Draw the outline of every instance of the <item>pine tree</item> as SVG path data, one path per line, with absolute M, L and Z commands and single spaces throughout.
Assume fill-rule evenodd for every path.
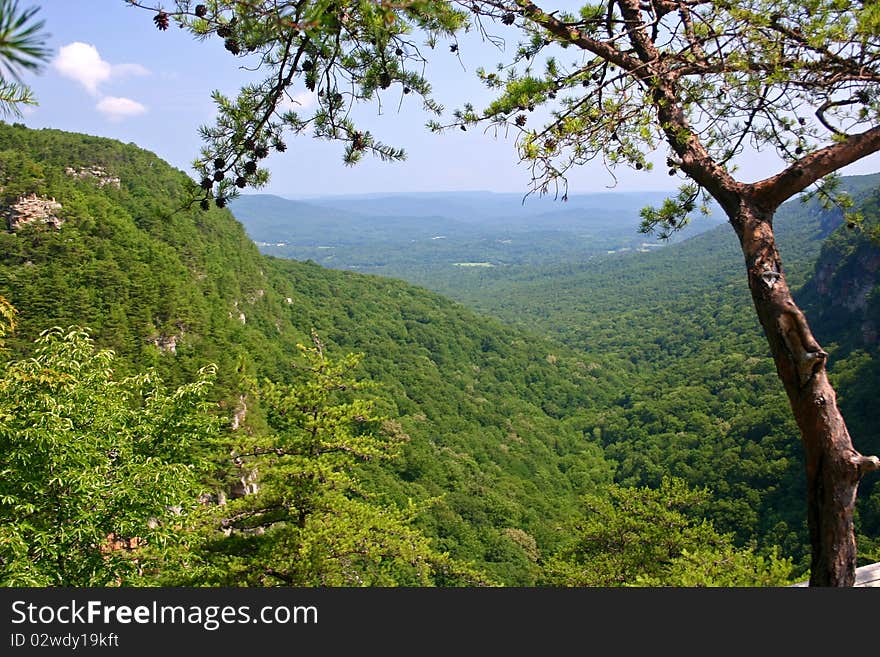
M 38 71 L 42 63 L 48 60 L 49 52 L 45 47 L 46 34 L 42 32 L 45 22 L 34 19 L 39 8 L 20 9 L 17 0 L 0 0 L 0 114 L 21 116 L 21 105 L 35 105 L 36 101 L 30 88 L 21 82 L 20 75 L 22 71 Z

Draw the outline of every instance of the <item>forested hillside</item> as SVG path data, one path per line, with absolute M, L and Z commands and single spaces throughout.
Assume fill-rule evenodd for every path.
M 633 385 L 620 400 L 593 420 L 593 433 L 601 436 L 606 455 L 618 462 L 617 479 L 632 485 L 655 484 L 668 472 L 711 487 L 721 499 L 715 519 L 725 529 L 782 545 L 788 554 L 802 554 L 799 510 L 802 497 L 802 458 L 797 430 L 778 382 L 762 331 L 753 312 L 738 244 L 729 226 L 721 226 L 651 254 L 615 254 L 578 265 L 536 268 L 504 277 L 481 271 L 454 296 L 473 308 L 557 338 L 574 348 L 619 358 L 633 373 Z M 836 384 L 856 447 L 869 454 L 880 449 L 880 435 L 869 411 L 880 382 L 877 363 L 878 298 L 875 293 L 880 249 L 869 236 L 879 217 L 877 202 L 880 175 L 843 178 L 842 184 L 866 219 L 861 231 L 845 226 L 840 209 L 824 209 L 818 201 L 792 201 L 780 208 L 775 222 L 787 277 L 809 317 L 816 336 L 831 354 L 829 371 Z M 879 508 L 874 477 L 867 477 L 860 490 L 859 505 L 864 528 L 863 552 L 875 555 Z
M 775 372 L 745 284 L 742 257 L 732 231 L 725 225 L 715 228 L 717 217 L 694 219 L 696 231 L 684 243 L 666 245 L 655 253 L 633 250 L 606 254 L 602 248 L 639 238 L 635 223 L 622 217 L 617 227 L 581 208 L 578 225 L 606 225 L 607 238 L 585 242 L 579 262 L 536 229 L 540 222 L 533 218 L 531 261 L 503 266 L 460 268 L 450 274 L 449 262 L 467 259 L 470 246 L 452 243 L 436 249 L 418 267 L 390 258 L 383 271 L 441 291 L 473 308 L 528 330 L 551 336 L 594 359 L 610 363 L 627 383 L 610 405 L 578 415 L 584 431 L 601 442 L 607 456 L 617 463 L 617 480 L 632 485 L 656 485 L 670 472 L 696 485 L 709 485 L 720 500 L 709 513 L 721 527 L 736 533 L 740 540 L 782 545 L 788 554 L 804 557 L 802 457 L 796 429 Z M 780 209 L 776 223 L 788 277 L 814 322 L 816 335 L 832 353 L 832 375 L 843 385 L 841 397 L 857 446 L 869 454 L 878 449 L 880 438 L 869 419 L 867 398 L 879 386 L 874 361 L 877 306 L 867 302 L 876 283 L 876 248 L 868 238 L 843 226 L 840 210 L 824 210 L 819 202 L 795 200 Z M 877 213 L 872 201 L 880 176 L 845 177 L 843 185 L 871 222 Z M 308 232 L 300 241 L 302 220 L 291 216 L 287 200 L 273 206 L 275 238 L 308 243 Z M 873 479 L 865 480 L 859 502 L 866 525 L 876 527 L 877 501 L 869 501 Z M 351 238 L 351 231 L 335 231 L 332 222 L 321 238 L 328 243 Z M 239 201 L 251 215 L 269 202 L 258 197 Z M 335 267 L 346 258 L 328 255 L 327 263 Z M 246 222 L 257 232 L 264 226 L 253 219 Z M 870 552 L 873 541 L 865 535 L 863 545 Z M 290 221 L 286 229 L 281 221 L 285 211 Z M 814 291 L 817 285 L 825 292 L 821 300 Z M 852 342 L 855 334 L 872 340 Z
M 333 355 L 362 351 L 361 375 L 375 382 L 380 411 L 398 421 L 410 438 L 402 457 L 387 469 L 373 468 L 365 477 L 386 496 L 400 503 L 443 496 L 422 522 L 444 550 L 481 565 L 502 582 L 533 583 L 535 565 L 509 531 L 516 529 L 547 550 L 560 540 L 556 526 L 577 504 L 577 496 L 612 480 L 612 469 L 595 444 L 583 441 L 568 411 L 609 402 L 615 377 L 564 348 L 478 316 L 437 295 L 398 282 L 323 269 L 315 265 L 262 257 L 227 210 L 183 209 L 187 179 L 146 151 L 107 140 L 49 130 L 33 131 L 6 125 L 0 127 L 0 165 L 7 208 L 29 193 L 60 203 L 61 228 L 27 224 L 0 234 L 0 294 L 8 298 L 20 313 L 18 329 L 8 343 L 13 355 L 27 353 L 29 343 L 46 327 L 76 324 L 89 327 L 98 345 L 115 349 L 120 374 L 154 366 L 171 383 L 186 383 L 207 363 L 218 364 L 216 397 L 228 418 L 244 415 L 245 431 L 259 432 L 266 422 L 256 401 L 241 397 L 244 377 L 253 375 L 283 382 L 291 380 L 298 342 L 309 344 L 312 328 Z M 72 175 L 81 171 L 103 171 L 109 183 L 94 175 Z
M 510 585 L 769 584 L 803 576 L 807 555 L 800 446 L 751 309 L 730 231 L 706 233 L 656 252 L 619 255 L 505 278 L 487 270 L 460 291 L 460 299 L 482 312 L 402 281 L 328 269 L 317 264 L 262 256 L 228 209 L 187 207 L 189 179 L 142 148 L 87 136 L 0 124 L 0 185 L 8 224 L 0 234 L 0 292 L 18 311 L 18 328 L 4 339 L 10 362 L 33 354 L 33 340 L 49 326 L 85 325 L 99 347 L 114 349 L 113 378 L 153 370 L 173 387 L 200 380 L 200 368 L 216 364 L 216 381 L 208 397 L 220 422 L 218 444 L 235 454 L 289 454 L 265 436 L 290 431 L 292 401 L 306 394 L 341 395 L 332 412 L 355 426 L 340 451 L 362 463 L 333 463 L 328 509 L 348 509 L 347 536 L 370 536 L 363 503 L 382 503 L 395 519 L 379 526 L 399 537 L 398 522 L 479 575 L 433 575 L 432 583 L 490 582 Z M 791 279 L 806 284 L 824 239 L 840 221 L 814 207 L 790 205 L 779 227 Z M 400 449 L 396 458 L 378 458 L 383 445 L 351 446 L 374 420 L 352 400 L 353 384 L 340 375 L 312 388 L 307 372 L 318 372 L 298 343 L 342 362 L 350 351 L 364 354 L 353 374 Z M 193 583 L 265 584 L 247 573 L 248 563 L 270 563 L 276 553 L 253 546 L 245 530 L 231 543 L 218 535 L 209 540 L 209 563 Z M 871 394 L 860 373 L 872 369 L 877 346 L 840 339 L 849 348 L 834 365 L 845 404 Z M 372 577 L 371 561 L 347 581 L 347 561 L 336 559 L 324 583 L 424 583 L 429 581 L 407 567 Z M 863 503 L 866 559 L 872 552 L 878 517 L 876 495 Z M 298 475 L 260 478 L 255 478 L 281 500 Z M 835 233 L 827 247 L 855 253 L 854 235 Z M 854 434 L 860 448 L 876 438 L 865 421 Z M 273 583 L 299 582 L 290 566 L 279 575 L 276 563 Z M 213 473 L 216 486 L 235 484 L 235 475 Z M 12 364 L 13 381 L 27 381 L 26 367 Z M 330 524 L 313 530 L 335 546 Z M 264 516 L 270 506 L 240 511 Z M 4 446 L 18 445 L 6 429 Z

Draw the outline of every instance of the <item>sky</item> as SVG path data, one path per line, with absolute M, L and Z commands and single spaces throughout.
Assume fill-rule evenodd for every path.
M 32 128 L 48 127 L 112 138 L 145 148 L 190 175 L 201 145 L 198 128 L 211 123 L 215 112 L 210 92 L 217 89 L 233 97 L 241 85 L 254 79 L 216 38 L 200 42 L 174 25 L 164 32 L 155 29 L 151 12 L 129 6 L 122 0 L 19 0 L 22 7 L 39 6 L 53 59 L 37 74 L 23 76 L 37 96 L 38 108 L 28 108 L 21 122 Z M 433 134 L 424 127 L 430 118 L 415 95 L 405 96 L 396 91 L 385 96 L 382 104 L 359 108 L 359 123 L 381 141 L 407 150 L 407 160 L 389 164 L 370 157 L 351 168 L 342 164 L 342 145 L 303 136 L 288 140 L 286 153 L 274 153 L 264 162 L 271 172 L 270 184 L 256 191 L 293 198 L 385 192 L 458 191 L 528 192 L 530 177 L 526 164 L 518 163 L 513 138 L 473 130 Z M 476 78 L 477 65 L 491 66 L 504 56 L 474 33 L 460 41 L 460 59 L 442 43 L 432 52 L 426 73 L 434 88 L 434 98 L 450 111 L 471 100 L 480 109 L 492 99 Z M 651 172 L 617 168 L 614 177 L 599 163 L 584 165 L 569 175 L 569 193 L 620 191 L 673 190 L 682 180 L 667 175 L 662 151 L 653 159 L 659 165 Z M 767 154 L 750 154 L 739 169 L 746 180 L 758 180 L 779 170 L 778 160 Z M 843 170 L 846 175 L 880 172 L 880 156 L 875 155 Z M 304 88 L 292 92 L 304 103 L 312 102 Z M 553 2 L 553 7 L 571 7 L 578 2 Z

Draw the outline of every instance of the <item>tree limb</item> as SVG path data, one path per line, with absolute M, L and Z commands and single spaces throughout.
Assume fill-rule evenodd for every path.
M 864 456 L 860 454 L 853 457 L 852 460 L 853 464 L 857 466 L 861 477 L 870 472 L 880 471 L 880 459 L 876 456 Z
M 813 152 L 803 157 L 778 174 L 750 185 L 753 200 L 765 210 L 773 211 L 785 201 L 805 189 L 818 180 L 868 155 L 880 150 L 880 125 L 861 133 L 850 136 L 839 142 Z
M 590 37 L 544 11 L 529 0 L 515 0 L 523 16 L 565 41 L 588 51 L 629 71 L 636 71 L 644 67 L 640 61 L 623 52 L 613 44 Z

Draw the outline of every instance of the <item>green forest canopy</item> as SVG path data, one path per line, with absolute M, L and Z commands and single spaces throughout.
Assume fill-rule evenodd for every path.
M 652 354 L 634 358 L 624 347 L 644 343 L 644 321 L 627 326 L 611 316 L 622 343 L 617 353 L 608 344 L 594 350 L 586 340 L 566 346 L 473 314 L 462 307 L 401 282 L 327 270 L 314 265 L 261 257 L 228 212 L 175 212 L 186 195 L 186 178 L 143 150 L 104 139 L 3 125 L 0 163 L 7 204 L 29 192 L 56 198 L 63 206 L 61 230 L 30 228 L 1 234 L 0 292 L 19 308 L 19 328 L 7 341 L 11 360 L 4 371 L 14 379 L 15 363 L 34 354 L 32 340 L 51 325 L 87 324 L 99 346 L 114 348 L 114 377 L 140 376 L 152 368 L 174 388 L 196 382 L 199 369 L 216 362 L 218 373 L 210 394 L 233 441 L 263 440 L 273 432 L 270 411 L 250 396 L 242 399 L 246 381 L 254 379 L 296 386 L 296 342 L 310 344 L 314 327 L 329 354 L 364 353 L 359 371 L 378 386 L 369 395 L 379 415 L 396 420 L 409 440 L 402 443 L 399 457 L 381 465 L 370 461 L 359 468 L 359 486 L 426 537 L 433 549 L 460 564 L 433 582 L 480 581 L 519 584 L 549 582 L 546 566 L 553 554 L 571 554 L 567 534 L 556 528 L 586 512 L 579 499 L 586 493 L 612 502 L 610 482 L 656 490 L 669 473 L 696 487 L 711 486 L 709 501 L 684 524 L 710 519 L 723 544 L 749 558 L 751 549 L 775 569 L 775 550 L 802 560 L 805 550 L 797 496 L 798 458 L 782 397 L 766 382 L 769 368 L 753 355 L 761 341 L 735 337 L 713 357 L 695 352 L 706 381 L 682 368 L 680 383 L 659 382 L 648 375 Z M 67 173 L 98 166 L 120 186 Z M 246 407 L 244 432 L 230 434 L 231 419 Z M 231 568 L 202 571 L 216 582 L 220 572 L 241 572 Z M 217 483 L 228 486 L 235 475 L 214 473 Z M 743 381 L 730 377 L 751 361 Z M 415 500 L 419 513 L 407 515 L 407 499 Z M 687 282 L 668 282 L 670 291 Z

